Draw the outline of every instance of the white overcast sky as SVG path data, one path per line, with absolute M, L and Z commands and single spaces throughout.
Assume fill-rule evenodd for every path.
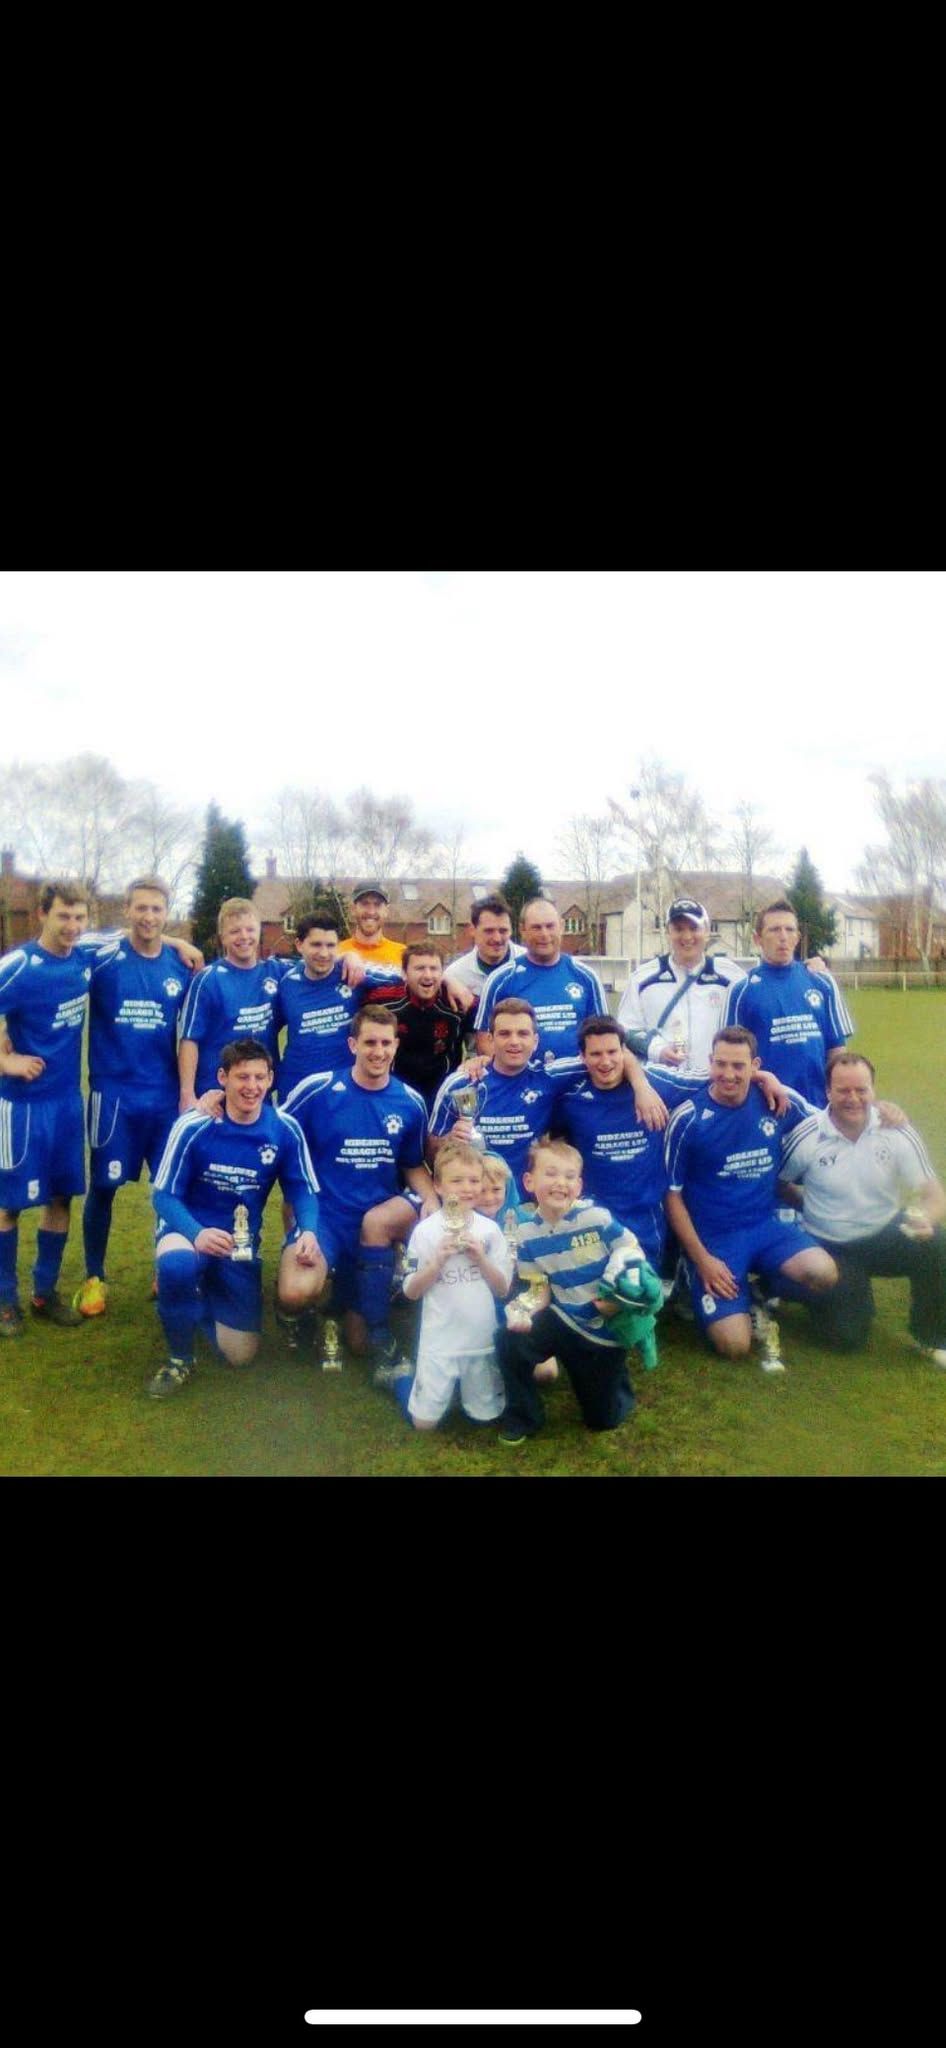
M 866 840 L 879 836 L 867 777 L 883 766 L 897 779 L 946 775 L 946 579 L 942 573 L 626 572 L 192 572 L 9 572 L 0 576 L 0 672 L 5 757 L 51 761 L 85 750 L 108 755 L 126 777 L 147 776 L 180 801 L 217 803 L 246 823 L 257 865 L 267 850 L 264 823 L 270 798 L 287 782 L 344 794 L 364 782 L 381 794 L 410 793 L 420 820 L 444 835 L 463 823 L 473 872 L 499 873 L 520 845 L 550 879 L 564 871 L 555 836 L 570 813 L 603 811 L 607 795 L 624 798 L 642 756 L 655 755 L 699 786 L 709 809 L 726 821 L 742 797 L 758 803 L 788 862 L 805 842 L 829 887 L 849 887 Z

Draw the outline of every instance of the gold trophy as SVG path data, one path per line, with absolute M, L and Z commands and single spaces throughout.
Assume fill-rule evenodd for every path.
M 762 1355 L 759 1362 L 766 1373 L 780 1373 L 786 1370 L 780 1355 L 780 1334 L 778 1322 L 764 1307 L 760 1306 L 755 1309 L 752 1319 L 754 1334 L 759 1343 Z
M 456 1197 L 451 1197 L 443 1205 L 444 1230 L 447 1236 L 453 1239 L 452 1250 L 462 1250 L 465 1244 L 465 1233 L 470 1220 L 470 1211 L 464 1207 Z
M 457 1090 L 450 1098 L 451 1104 L 455 1109 L 458 1118 L 471 1121 L 473 1128 L 469 1141 L 478 1151 L 486 1150 L 484 1139 L 476 1126 L 475 1120 L 485 1101 L 485 1090 L 479 1085 L 471 1083 Z
M 341 1347 L 338 1323 L 326 1317 L 323 1321 L 323 1337 L 321 1367 L 323 1371 L 342 1371 Z
M 235 1209 L 233 1224 L 233 1247 L 230 1256 L 234 1262 L 252 1261 L 253 1253 L 252 1237 L 249 1224 L 248 1207 L 243 1203 L 238 1203 Z

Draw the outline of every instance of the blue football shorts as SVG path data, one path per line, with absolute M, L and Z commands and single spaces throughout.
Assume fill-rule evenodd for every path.
M 88 1129 L 91 1185 L 96 1188 L 115 1187 L 138 1180 L 146 1161 L 153 1181 L 172 1127 L 178 1116 L 177 1097 L 157 1103 L 135 1105 L 118 1091 L 104 1087 L 90 1093 L 88 1105 Z
M 67 1198 L 85 1192 L 85 1134 L 81 1095 L 77 1093 L 32 1099 L 27 1094 L 15 1100 L 0 1098 L 0 1207 L 16 1210 L 44 1204 L 54 1198 Z
M 262 1288 L 262 1261 L 255 1257 L 252 1261 L 236 1261 L 194 1251 L 195 1277 L 203 1298 L 210 1308 L 216 1322 L 233 1330 L 258 1334 L 262 1328 L 263 1293 Z M 157 1243 L 159 1282 L 160 1289 L 160 1251 L 162 1238 Z
M 773 1277 L 785 1262 L 804 1250 L 816 1248 L 818 1242 L 798 1225 L 782 1223 L 774 1216 L 751 1228 L 728 1231 L 715 1231 L 703 1240 L 708 1251 L 725 1262 L 739 1284 L 739 1294 L 730 1300 L 704 1290 L 703 1283 L 696 1269 L 688 1262 L 694 1316 L 701 1328 L 735 1314 L 747 1314 L 753 1303 L 747 1280 L 750 1272 Z

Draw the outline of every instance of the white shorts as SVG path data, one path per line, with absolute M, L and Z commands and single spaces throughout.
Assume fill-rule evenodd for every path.
M 447 1412 L 457 1386 L 464 1412 L 475 1421 L 491 1421 L 497 1419 L 505 1407 L 505 1394 L 502 1378 L 495 1361 L 494 1352 L 459 1354 L 445 1361 L 436 1361 L 421 1351 L 408 1404 L 409 1413 L 424 1422 L 438 1422 Z

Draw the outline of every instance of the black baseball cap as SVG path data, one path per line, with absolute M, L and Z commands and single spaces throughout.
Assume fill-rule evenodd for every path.
M 667 924 L 679 919 L 685 919 L 695 926 L 708 926 L 709 920 L 705 907 L 697 901 L 689 897 L 680 897 L 672 903 L 667 914 Z
M 381 886 L 374 882 L 367 882 L 358 886 L 352 893 L 352 903 L 368 895 L 377 895 L 385 904 L 389 904 L 389 898 Z

